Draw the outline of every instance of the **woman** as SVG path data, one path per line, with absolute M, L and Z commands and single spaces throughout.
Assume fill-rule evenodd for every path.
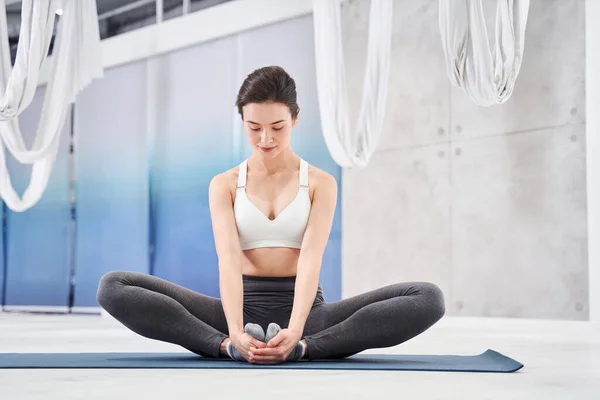
M 295 81 L 281 67 L 265 67 L 251 73 L 241 86 L 236 103 L 250 143 L 254 150 L 253 154 L 238 166 L 213 178 L 209 187 L 209 203 L 219 264 L 220 299 L 205 296 L 153 276 L 129 272 L 110 272 L 101 279 L 97 298 L 102 307 L 131 330 L 145 337 L 177 344 L 203 356 L 226 357 L 264 364 L 302 359 L 341 358 L 369 349 L 397 345 L 425 331 L 442 317 L 445 311 L 443 295 L 436 285 L 422 282 L 394 284 L 347 299 L 329 303 L 325 302 L 319 280 L 322 257 L 330 233 L 337 197 L 336 181 L 332 176 L 308 164 L 294 153 L 290 145 L 292 128 L 298 123 Z

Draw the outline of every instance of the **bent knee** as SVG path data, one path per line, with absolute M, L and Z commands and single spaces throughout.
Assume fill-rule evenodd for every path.
M 420 289 L 422 293 L 427 304 L 427 307 L 431 314 L 432 319 L 436 321 L 440 319 L 444 316 L 446 308 L 444 295 L 442 291 L 436 284 L 429 282 L 424 282 L 420 284 Z
M 110 306 L 118 296 L 119 289 L 124 285 L 127 279 L 127 272 L 121 271 L 110 271 L 102 276 L 99 282 L 96 298 L 98 303 L 105 309 L 110 308 Z

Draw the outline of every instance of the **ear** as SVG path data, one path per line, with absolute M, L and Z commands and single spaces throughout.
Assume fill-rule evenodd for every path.
M 298 107 L 298 111 L 296 116 L 293 120 L 293 125 L 291 126 L 295 127 L 297 123 L 299 118 L 298 119 L 300 111 L 300 110 Z

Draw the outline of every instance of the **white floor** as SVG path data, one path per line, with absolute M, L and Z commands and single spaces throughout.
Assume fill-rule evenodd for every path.
M 525 367 L 516 373 L 504 374 L 440 372 L 374 371 L 230 370 L 0 370 L 0 400 L 52 399 L 159 399 L 164 400 L 187 399 L 311 399 L 374 399 L 379 398 L 424 400 L 429 399 L 522 399 L 533 400 L 569 399 L 600 399 L 600 325 L 581 322 L 514 320 L 445 317 L 433 328 L 403 345 L 386 350 L 390 353 L 455 354 L 477 354 L 489 348 L 499 351 L 523 363 Z M 104 352 L 185 351 L 175 346 L 142 338 L 123 328 L 112 319 L 81 315 L 33 315 L 0 313 L 0 352 Z

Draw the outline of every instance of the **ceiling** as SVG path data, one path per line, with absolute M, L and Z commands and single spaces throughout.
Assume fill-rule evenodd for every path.
M 155 1 L 148 0 L 147 4 L 135 8 L 100 20 L 100 31 L 102 39 L 118 34 L 137 27 L 154 23 L 156 16 L 156 6 Z M 17 0 L 6 0 L 10 36 L 10 42 L 15 44 L 18 39 L 18 35 L 20 23 L 21 1 Z M 97 12 L 99 16 L 133 3 L 137 3 L 140 0 L 96 0 Z M 163 13 L 165 19 L 181 15 L 182 11 L 183 0 L 163 0 Z M 190 0 L 190 13 L 197 10 L 230 0 Z
M 101 39 L 110 37 L 144 26 L 154 24 L 156 19 L 156 1 L 148 0 L 147 4 L 104 18 L 99 18 L 99 28 Z M 18 44 L 21 20 L 21 9 L 22 1 L 18 0 L 5 0 L 6 4 L 9 40 L 12 62 L 15 60 Z M 99 16 L 133 3 L 137 3 L 142 0 L 96 0 L 97 12 Z M 163 16 L 164 20 L 180 16 L 182 15 L 183 0 L 163 0 Z M 190 0 L 190 12 L 194 12 L 204 8 L 213 6 L 230 0 Z M 52 37 L 49 51 L 52 52 L 54 37 Z
M 98 15 L 104 14 L 105 13 L 138 1 L 136 0 L 96 0 Z M 7 0 L 7 12 L 20 12 L 22 2 L 19 0 Z M 163 0 L 165 10 L 175 7 L 181 6 L 184 0 Z M 217 3 L 220 1 L 200 0 L 191 0 L 192 5 L 196 8 L 203 8 L 197 3 Z
M 97 9 L 99 15 L 104 13 L 115 9 L 128 4 L 135 2 L 137 0 L 96 0 Z M 20 12 L 21 8 L 21 1 L 13 0 L 8 0 L 6 8 L 8 12 Z
M 99 16 L 100 15 L 107 12 L 128 4 L 133 2 L 133 0 L 96 0 L 97 8 Z
M 19 12 L 21 8 L 21 2 L 19 1 L 13 1 L 9 0 L 5 2 L 7 3 L 6 8 L 7 12 Z

